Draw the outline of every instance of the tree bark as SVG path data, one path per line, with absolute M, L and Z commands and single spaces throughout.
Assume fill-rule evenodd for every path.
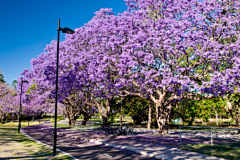
M 151 117 L 152 107 L 150 99 L 149 101 L 149 109 L 148 120 L 147 129 L 151 129 L 151 121 L 152 121 Z
M 75 118 L 72 116 L 70 116 L 69 122 L 69 126 L 75 126 L 76 118 Z
M 5 114 L 0 111 L 0 122 L 3 122 L 5 117 Z
M 75 114 L 71 107 L 72 106 L 66 106 L 67 117 L 69 120 L 69 125 L 71 126 L 75 126 L 76 119 L 80 117 L 80 114 L 76 113 L 78 114 Z
M 101 127 L 108 127 L 109 126 L 108 119 L 110 118 L 105 115 L 102 115 L 103 122 L 103 126 Z
M 80 124 L 85 126 L 87 122 L 87 120 L 84 115 L 82 122 L 82 124 Z
M 238 107 L 238 123 L 237 127 L 238 127 L 239 130 L 240 129 L 240 115 L 239 116 L 240 112 L 239 114 L 240 110 Z M 238 135 L 239 133 L 240 135 L 240 130 L 239 131 L 238 129 Z
M 121 102 L 120 115 L 120 127 L 122 127 L 122 113 L 121 115 L 122 109 L 122 102 Z
M 105 104 L 106 106 L 106 112 L 105 114 L 102 108 L 98 102 L 93 98 L 93 100 L 95 103 L 98 109 L 98 110 L 100 113 L 102 117 L 103 122 L 103 126 L 101 127 L 108 127 L 109 125 L 108 121 L 110 116 L 110 108 L 109 99 L 107 99 Z
M 83 116 L 82 125 L 86 125 L 87 122 L 91 116 L 92 115 L 87 115 L 83 114 Z
M 158 98 L 156 98 L 152 95 L 154 94 L 150 94 L 150 98 L 153 102 L 155 104 L 156 112 L 156 119 L 158 127 L 158 135 L 163 135 L 168 134 L 169 122 L 170 114 L 173 106 L 179 98 L 185 98 L 173 94 L 172 93 L 167 91 L 166 87 L 161 88 L 163 89 L 158 90 L 154 90 L 154 91 L 157 95 Z M 142 94 L 138 93 L 131 93 L 131 95 L 135 95 L 138 96 L 143 97 Z M 130 94 L 130 93 L 124 90 L 124 91 L 126 94 Z M 167 95 L 171 96 L 167 98 L 166 95 Z M 138 121 L 136 120 L 133 122 L 135 123 Z M 133 119 L 134 121 L 134 116 Z
M 173 106 L 174 105 L 170 104 L 169 105 L 165 107 L 161 106 L 159 106 L 155 109 L 158 110 L 157 112 L 157 116 L 156 114 L 157 117 L 158 127 L 158 135 L 164 135 L 168 134 L 169 124 L 169 119 L 171 110 Z
M 76 119 L 79 118 L 82 112 L 82 110 L 80 110 L 77 103 L 78 99 L 75 97 L 76 95 L 74 96 L 70 96 L 64 100 L 63 100 L 62 104 L 63 103 L 65 107 L 65 115 L 66 113 L 68 120 L 69 118 L 69 125 L 71 126 L 75 126 Z
M 240 129 L 240 112 L 239 114 L 240 110 L 239 105 L 237 105 L 238 108 L 236 110 L 236 124 L 239 129 Z M 240 134 L 240 130 L 238 130 L 238 134 Z
M 231 117 L 235 122 L 238 128 L 240 129 L 240 112 L 239 114 L 240 109 L 239 108 L 240 104 L 240 100 L 238 100 L 237 104 L 233 105 L 231 103 L 228 98 L 229 97 L 226 97 L 227 101 L 227 106 L 224 106 L 226 107 L 222 109 L 225 109 L 226 112 L 229 113 L 229 114 Z M 238 134 L 240 134 L 240 130 L 238 130 Z
M 172 95 L 166 100 L 165 100 L 167 92 L 165 88 L 162 91 L 158 90 L 156 90 L 156 94 L 157 93 L 159 98 L 157 99 L 152 96 L 154 95 L 150 95 L 150 99 L 155 103 L 156 107 L 156 116 L 158 127 L 158 135 L 164 135 L 168 134 L 169 122 L 169 121 L 171 110 L 173 106 L 173 101 L 175 96 L 173 95 Z
M 111 99 L 114 97 L 112 97 L 106 100 L 106 113 L 103 117 L 104 126 L 107 127 L 109 127 L 109 122 L 108 122 L 110 115 L 110 105 L 112 104 L 111 101 Z

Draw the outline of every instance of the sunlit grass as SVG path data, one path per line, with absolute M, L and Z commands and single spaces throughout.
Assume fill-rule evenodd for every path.
M 100 122 L 101 124 L 102 120 L 101 118 L 92 118 L 87 121 L 92 122 Z M 124 118 L 123 117 L 122 122 L 127 122 L 131 123 L 132 122 L 132 118 Z M 119 117 L 114 117 L 114 119 L 118 124 L 120 121 Z M 82 121 L 82 119 L 80 118 L 75 121 Z
M 100 124 L 96 124 L 83 126 L 81 125 L 70 126 L 67 124 L 57 124 L 58 129 L 59 128 L 66 129 L 73 129 L 88 128 L 95 127 L 99 127 L 102 125 Z M 50 125 L 53 127 L 54 127 L 54 124 Z
M 41 123 L 45 123 L 42 121 L 38 122 L 40 121 L 32 121 L 26 122 L 28 121 L 24 121 L 22 122 L 21 123 L 21 128 L 26 127 L 32 125 L 40 124 Z M 19 123 L 17 122 L 7 122 L 9 123 L 0 124 L 0 127 L 7 127 L 5 128 L 14 127 L 18 127 Z
M 60 121 L 65 119 L 66 118 L 62 116 L 58 116 L 57 119 L 57 121 Z M 55 118 L 54 117 L 50 119 L 50 122 L 55 122 Z
M 21 133 L 18 134 L 18 123 L 13 122 L 9 122 L 11 123 L 0 124 L 0 158 L 7 159 L 11 158 L 12 159 L 72 159 L 72 158 L 66 155 L 64 155 L 58 152 L 57 153 L 58 156 L 54 157 L 52 155 L 52 148 L 42 145 L 30 139 Z M 22 127 L 28 126 L 28 122 L 22 122 Z M 29 125 L 39 124 L 39 122 L 33 122 Z
M 76 120 L 76 122 L 75 126 L 69 126 L 68 121 L 67 119 L 67 123 L 63 124 L 64 123 L 58 123 L 57 126 L 58 128 L 67 129 L 72 129 L 76 130 L 84 128 L 92 128 L 90 127 L 94 128 L 101 127 L 102 125 L 102 119 L 100 118 L 92 118 L 87 121 L 90 122 L 94 122 L 89 125 L 90 124 L 88 124 L 84 126 L 85 125 L 79 125 L 76 123 L 83 120 L 80 118 Z M 119 118 L 116 118 L 115 116 L 115 121 L 116 123 L 109 124 L 111 125 L 109 126 L 116 125 L 120 125 L 119 122 L 120 122 Z M 132 119 L 128 118 L 123 118 L 123 125 L 125 125 L 124 123 L 128 122 L 131 123 Z M 50 125 L 53 127 L 54 127 L 54 124 Z M 97 122 L 99 123 L 96 123 Z

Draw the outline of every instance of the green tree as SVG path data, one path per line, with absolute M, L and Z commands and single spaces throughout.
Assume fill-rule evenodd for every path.
M 12 87 L 15 89 L 17 89 L 17 80 L 14 80 L 12 83 Z
M 192 125 L 195 120 L 195 118 L 199 118 L 205 121 L 208 121 L 210 117 L 214 116 L 218 117 L 218 115 L 223 114 L 224 110 L 221 108 L 226 105 L 226 101 L 224 99 L 223 101 L 221 97 L 215 97 L 217 98 L 199 100 L 183 99 L 176 104 L 178 105 L 174 108 L 173 109 L 173 117 L 180 117 L 182 118 L 184 122 L 188 122 L 188 125 Z
M 142 123 L 140 122 L 146 122 L 148 119 L 148 108 L 149 100 L 136 96 L 127 96 L 123 101 L 123 108 L 122 113 L 131 116 L 134 122 L 134 125 L 138 125 Z
M 193 121 L 194 123 L 195 118 L 198 114 L 199 109 L 199 105 L 194 101 L 196 100 L 186 99 L 182 99 L 182 100 L 178 102 L 175 108 L 173 108 L 173 112 L 175 113 L 173 118 L 180 117 L 181 117 L 184 122 L 188 122 L 188 125 L 192 125 Z
M 207 99 L 201 100 L 197 102 L 199 106 L 199 113 L 198 117 L 204 120 L 208 121 L 211 116 L 218 116 L 218 114 L 222 114 L 223 115 L 224 110 L 223 112 L 222 106 L 225 106 L 226 105 L 226 101 L 223 101 L 221 97 L 221 96 L 218 97 L 210 99 Z
M 0 82 L 5 83 L 4 77 L 0 68 Z

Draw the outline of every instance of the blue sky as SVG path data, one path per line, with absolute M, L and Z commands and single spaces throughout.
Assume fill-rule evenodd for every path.
M 102 8 L 113 8 L 113 12 L 117 13 L 121 13 L 127 9 L 124 0 L 0 0 L 0 70 L 1 68 L 5 80 L 12 85 L 12 81 L 20 77 L 20 73 L 25 69 L 30 68 L 30 60 L 37 57 L 40 54 L 44 52 L 45 46 L 53 40 L 57 40 L 57 27 L 58 19 L 60 19 L 60 27 L 67 27 L 72 29 L 79 28 L 93 18 L 94 13 Z M 60 41 L 64 41 L 65 34 L 61 33 L 60 36 Z

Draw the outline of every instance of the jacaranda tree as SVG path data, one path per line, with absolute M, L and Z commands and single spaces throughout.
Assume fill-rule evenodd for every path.
M 0 82 L 0 122 L 4 122 L 3 121 L 10 113 L 15 118 L 18 113 L 19 109 L 19 96 L 17 96 L 17 93 L 15 89 L 11 88 L 11 86 L 10 85 L 6 83 Z
M 239 84 L 239 73 L 238 69 L 239 63 L 239 18 L 239 1 L 205 1 L 191 0 L 187 1 L 183 0 L 178 1 L 148 0 L 136 0 L 127 2 L 131 10 L 131 14 L 125 22 L 128 29 L 127 41 L 123 46 L 122 59 L 124 59 L 124 65 L 119 64 L 119 68 L 125 74 L 120 77 L 129 77 L 132 81 L 134 85 L 142 89 L 143 93 L 147 93 L 156 105 L 156 114 L 159 128 L 157 133 L 162 134 L 167 134 L 170 112 L 175 103 L 182 98 L 199 99 L 197 95 L 207 98 L 234 91 L 234 87 Z M 127 68 L 131 68 L 131 76 L 126 72 Z M 158 96 L 153 96 L 154 91 Z
M 196 0 L 181 0 L 177 1 L 173 0 L 126 0 L 129 10 L 122 13 L 117 16 L 113 14 L 111 9 L 102 9 L 96 13 L 92 20 L 82 27 L 75 29 L 75 33 L 71 35 L 67 35 L 65 41 L 60 43 L 59 98 L 60 102 L 67 98 L 71 95 L 80 92 L 88 92 L 102 116 L 106 125 L 108 121 L 112 100 L 114 96 L 123 97 L 129 95 L 133 95 L 147 98 L 150 97 L 156 107 L 156 117 L 158 125 L 158 134 L 166 134 L 168 130 L 170 112 L 177 102 L 183 98 L 199 100 L 198 99 L 208 98 L 233 92 L 236 85 L 239 85 L 239 47 L 240 42 L 239 37 L 239 2 L 236 0 L 229 1 L 225 0 L 200 1 Z M 41 98 L 54 98 L 56 50 L 56 41 L 53 41 L 38 58 L 31 60 L 32 66 L 30 76 L 33 82 L 38 85 L 38 93 Z M 106 109 L 102 109 L 97 99 L 106 100 Z

